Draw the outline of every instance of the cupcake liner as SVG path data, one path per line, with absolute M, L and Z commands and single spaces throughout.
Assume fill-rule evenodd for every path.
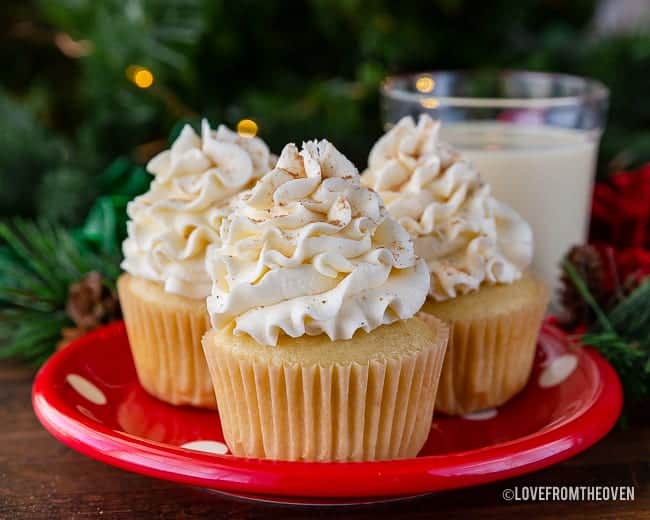
M 381 359 L 371 359 L 366 362 L 293 363 L 272 359 L 272 351 L 266 360 L 219 343 L 215 334 L 211 331 L 203 339 L 206 356 L 215 387 L 224 437 L 232 453 L 237 456 L 302 461 L 357 461 L 413 457 L 419 452 L 428 436 L 431 424 L 437 384 L 443 361 L 446 341 L 444 337 L 424 349 Z M 439 331 L 447 332 L 442 323 L 436 319 Z
M 154 290 L 158 290 L 161 294 L 145 298 L 132 288 L 135 277 L 123 274 L 118 281 L 118 290 L 134 362 L 140 383 L 147 392 L 164 401 L 176 405 L 188 405 L 216 409 L 216 399 L 201 346 L 201 338 L 210 325 L 208 315 L 202 301 L 192 300 L 165 293 L 162 288 L 152 282 L 146 282 Z
M 478 319 L 456 320 L 450 323 L 451 331 L 446 357 L 443 366 L 435 406 L 435 410 L 452 415 L 461 415 L 503 404 L 521 390 L 528 380 L 533 364 L 539 330 L 546 309 L 547 299 L 541 299 L 523 306 L 516 311 L 502 314 L 490 319 Z

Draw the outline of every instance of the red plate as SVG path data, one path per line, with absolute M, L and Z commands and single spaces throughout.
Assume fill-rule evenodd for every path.
M 314 463 L 278 462 L 240 458 L 227 454 L 217 413 L 167 405 L 147 395 L 138 384 L 123 323 L 112 324 L 87 335 L 53 356 L 37 375 L 33 389 L 33 406 L 41 422 L 56 438 L 79 452 L 124 469 L 155 477 L 243 496 L 284 501 L 329 502 L 370 501 L 379 497 L 399 497 L 475 485 L 531 472 L 558 462 L 586 449 L 605 435 L 615 423 L 621 411 L 622 395 L 620 384 L 611 366 L 594 350 L 572 346 L 562 332 L 547 322 L 541 331 L 533 374 L 526 388 L 507 404 L 499 408 L 460 418 L 436 415 L 427 443 L 417 458 L 390 461 L 351 463 Z

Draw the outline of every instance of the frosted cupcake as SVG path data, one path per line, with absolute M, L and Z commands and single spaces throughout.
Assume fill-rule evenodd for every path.
M 239 456 L 308 461 L 342 461 L 386 459 L 415 456 L 426 441 L 431 425 L 434 400 L 448 334 L 446 325 L 432 317 L 427 324 L 414 316 L 425 301 L 430 278 L 425 262 L 417 259 L 408 233 L 387 214 L 378 194 L 361 186 L 357 168 L 327 141 L 304 143 L 301 152 L 292 143 L 285 147 L 275 168 L 238 199 L 237 210 L 224 219 L 221 230 L 222 244 L 209 249 L 207 265 L 214 282 L 207 304 L 213 327 L 202 342 L 215 387 L 223 432 L 232 453 Z
M 491 196 L 490 187 L 482 181 L 477 171 L 450 146 L 438 140 L 439 123 L 424 114 L 416 124 L 411 117 L 404 118 L 380 139 L 370 152 L 368 169 L 362 175 L 362 182 L 380 193 L 389 212 L 413 237 L 416 254 L 425 259 L 431 274 L 429 297 L 422 310 L 450 323 L 451 333 L 435 408 L 450 414 L 462 414 L 502 404 L 523 388 L 531 371 L 538 332 L 548 300 L 548 292 L 545 286 L 526 271 L 531 261 L 533 248 L 532 229 L 515 211 Z
M 199 137 L 189 124 L 185 126 L 171 148 L 154 157 L 146 167 L 155 177 L 148 191 L 128 204 L 128 237 L 123 244 L 124 260 L 121 267 L 127 272 L 118 279 L 118 289 L 136 370 L 142 386 L 151 394 L 169 403 L 214 408 L 216 401 L 201 346 L 201 338 L 210 325 L 204 300 L 210 292 L 211 282 L 205 268 L 205 253 L 208 245 L 219 242 L 218 230 L 222 219 L 228 212 L 230 198 L 248 187 L 273 165 L 268 149 L 261 139 L 242 137 L 222 125 L 214 132 L 204 119 Z

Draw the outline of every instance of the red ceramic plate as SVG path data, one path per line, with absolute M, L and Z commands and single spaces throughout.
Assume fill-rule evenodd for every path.
M 533 373 L 526 388 L 505 406 L 463 417 L 436 416 L 426 445 L 417 458 L 389 461 L 352 463 L 315 463 L 281 462 L 238 458 L 227 453 L 217 413 L 184 407 L 173 407 L 150 397 L 138 384 L 123 323 L 117 323 L 98 330 L 78 340 L 52 357 L 37 375 L 33 389 L 33 406 L 41 422 L 56 438 L 79 452 L 124 469 L 155 477 L 243 496 L 291 502 L 370 501 L 379 497 L 400 497 L 479 484 L 527 473 L 556 463 L 584 450 L 604 436 L 614 424 L 621 410 L 622 396 L 620 384 L 611 366 L 593 350 L 572 346 L 562 332 L 547 322 L 541 332 Z

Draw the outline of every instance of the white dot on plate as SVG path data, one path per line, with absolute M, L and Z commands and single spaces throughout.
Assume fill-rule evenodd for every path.
M 480 411 L 462 415 L 462 418 L 467 420 L 478 421 L 488 420 L 494 418 L 498 413 L 497 408 L 491 408 L 485 409 Z
M 66 381 L 71 385 L 74 390 L 87 400 L 97 405 L 105 405 L 107 401 L 106 397 L 102 391 L 95 385 L 82 376 L 75 374 L 68 374 L 66 377 Z
M 192 441 L 181 445 L 181 447 L 192 450 L 210 453 L 221 454 L 226 454 L 228 451 L 228 447 L 223 442 L 207 440 L 200 440 L 196 441 Z
M 552 360 L 543 370 L 538 379 L 539 386 L 543 388 L 547 388 L 558 385 L 568 378 L 573 372 L 576 369 L 578 362 L 577 356 L 570 354 L 564 354 Z

